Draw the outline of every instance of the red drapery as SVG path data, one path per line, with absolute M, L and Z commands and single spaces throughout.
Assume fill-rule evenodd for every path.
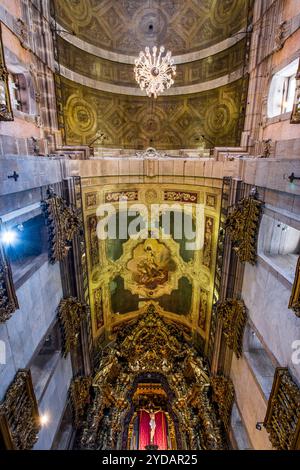
M 145 447 L 150 444 L 150 414 L 143 410 L 139 412 L 139 449 L 141 450 L 145 450 Z
M 168 450 L 167 437 L 167 422 L 166 417 L 164 412 L 156 412 L 155 415 L 155 423 L 156 425 L 154 437 L 154 444 L 157 445 L 160 450 Z M 150 414 L 142 409 L 139 413 L 139 450 L 145 450 L 145 447 L 150 444 Z

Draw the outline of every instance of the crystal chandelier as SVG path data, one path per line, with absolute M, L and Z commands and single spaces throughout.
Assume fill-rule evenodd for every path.
M 176 67 L 174 64 L 174 59 L 171 58 L 172 54 L 169 50 L 164 56 L 162 55 L 166 49 L 162 46 L 161 46 L 158 53 L 158 47 L 152 47 L 152 54 L 149 47 L 145 47 L 145 52 L 141 51 L 138 59 L 135 60 L 135 68 L 134 68 L 136 80 L 142 90 L 145 90 L 149 97 L 153 96 L 155 98 L 173 85 L 174 81 L 173 78 L 176 74 Z

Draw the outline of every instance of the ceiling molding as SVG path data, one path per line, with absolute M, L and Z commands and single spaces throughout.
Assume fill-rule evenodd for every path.
M 127 55 L 106 50 L 89 43 L 72 34 L 63 32 L 64 27 L 57 23 L 57 28 L 59 31 L 58 35 L 72 45 L 99 58 L 100 58 L 119 63 L 134 65 L 136 56 Z M 246 37 L 245 31 L 241 30 L 235 34 L 235 35 L 220 42 L 204 49 L 194 52 L 173 56 L 175 64 L 183 64 L 197 61 L 217 54 L 233 46 Z
M 81 85 L 101 91 L 111 93 L 124 95 L 144 97 L 147 98 L 146 93 L 137 86 L 135 87 L 116 85 L 112 83 L 95 80 L 73 71 L 64 66 L 60 65 L 60 73 L 65 78 Z M 244 73 L 244 68 L 242 67 L 231 73 L 219 78 L 205 82 L 200 83 L 193 85 L 174 87 L 169 89 L 164 92 L 164 96 L 175 96 L 186 95 L 213 90 L 231 83 L 243 77 Z

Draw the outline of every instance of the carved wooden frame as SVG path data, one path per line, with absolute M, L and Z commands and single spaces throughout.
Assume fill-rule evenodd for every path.
M 14 286 L 11 269 L 8 261 L 6 255 L 3 245 L 0 240 L 0 324 L 8 320 L 11 316 L 19 307 L 19 306 Z M 0 235 L 1 233 L 1 223 L 0 225 Z
M 300 256 L 299 256 L 296 268 L 294 283 L 293 284 L 292 291 L 288 307 L 293 310 L 298 317 L 300 317 Z
M 3 82 L 3 86 L 5 94 L 5 104 L 0 104 L 0 121 L 13 121 L 14 119 L 11 103 L 9 88 L 8 73 L 6 66 L 5 60 L 4 49 L 2 39 L 2 34 L 1 21 L 0 24 L 0 82 Z
M 288 368 L 278 367 L 275 372 L 273 385 L 268 404 L 264 425 L 269 435 L 272 446 L 279 450 L 300 450 L 300 389 L 291 376 Z M 280 389 L 285 388 L 284 400 L 282 396 L 279 399 Z M 283 434 L 280 437 L 279 432 L 282 428 Z M 285 403 L 285 408 L 281 405 Z M 278 425 L 280 422 L 281 428 Z M 298 414 L 294 415 L 296 411 Z
M 69 206 L 63 198 L 55 194 L 52 190 L 48 190 L 48 198 L 42 202 L 42 209 L 46 218 L 48 227 L 49 262 L 53 264 L 58 261 L 62 261 L 68 254 L 73 238 L 79 229 L 81 224 L 76 211 L 73 207 Z
M 300 124 L 300 60 L 299 58 L 299 63 L 298 70 L 296 76 L 296 86 L 294 102 L 293 109 L 291 114 L 291 118 L 290 120 L 291 124 Z
M 20 369 L 17 373 L 12 383 L 7 391 L 4 399 L 0 406 L 0 432 L 3 438 L 4 444 L 7 450 L 27 450 L 31 449 L 37 440 L 37 436 L 40 428 L 39 415 L 38 407 L 32 383 L 31 373 L 29 369 Z M 13 412 L 20 404 L 23 405 L 23 409 L 18 410 L 17 421 L 14 422 Z M 19 440 L 19 444 L 15 441 L 11 427 L 11 424 L 14 424 L 15 432 L 18 436 Z M 26 394 L 27 402 L 26 399 L 15 401 L 16 395 L 19 399 L 22 395 L 22 392 Z M 25 441 L 21 439 L 21 434 L 24 430 Z M 29 409 L 24 409 L 24 405 L 28 405 Z M 10 411 L 8 416 L 6 408 Z M 30 412 L 30 416 L 28 415 L 28 411 Z

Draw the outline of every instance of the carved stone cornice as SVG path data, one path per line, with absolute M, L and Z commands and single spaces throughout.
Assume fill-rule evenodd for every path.
M 257 238 L 259 229 L 260 217 L 261 219 L 262 201 L 257 200 L 255 196 L 249 196 L 249 197 L 241 199 L 232 209 L 227 217 L 225 224 L 225 229 L 232 242 L 233 249 L 237 254 L 241 262 L 248 262 L 251 264 L 255 264 L 257 255 Z
M 47 221 L 49 236 L 49 259 L 52 264 L 58 261 L 62 261 L 67 255 L 74 237 L 80 226 L 80 221 L 76 212 L 72 207 L 68 206 L 64 199 L 50 191 L 49 196 L 46 200 L 42 201 L 42 207 Z
M 298 259 L 295 275 L 292 291 L 289 303 L 289 308 L 293 310 L 298 317 L 300 317 L 300 256 Z
M 300 450 L 300 388 L 293 380 L 287 368 L 277 368 L 275 373 L 272 391 L 269 399 L 267 411 L 264 424 L 269 435 L 269 439 L 274 447 L 279 450 Z
M 244 329 L 246 324 L 247 318 L 246 309 L 243 301 L 235 299 L 226 299 L 225 301 L 217 304 L 216 308 L 218 317 L 222 322 L 222 331 L 224 335 L 228 347 L 235 352 L 237 358 L 241 357 L 242 353 Z
M 234 387 L 231 379 L 223 376 L 215 376 L 211 378 L 211 384 L 213 392 L 212 400 L 217 403 L 219 414 L 226 430 L 229 431 L 231 414 L 235 396 Z
M 63 347 L 63 352 L 65 356 L 73 350 L 75 350 L 79 342 L 80 329 L 82 321 L 86 316 L 88 307 L 80 302 L 75 298 L 70 297 L 66 299 L 61 300 L 59 305 L 57 314 L 61 327 L 62 331 Z
M 15 310 L 19 308 L 18 302 L 15 291 L 10 266 L 7 259 L 2 245 L 0 241 L 0 323 L 7 321 L 11 317 Z M 1 229 L 0 232 L 1 235 Z
M 33 447 L 37 440 L 40 427 L 38 409 L 36 399 L 33 388 L 30 370 L 19 370 L 17 373 L 13 382 L 7 390 L 4 400 L 0 405 L 0 429 L 4 442 L 6 448 L 12 450 L 28 450 Z
M 92 383 L 92 377 L 88 376 L 89 377 L 80 377 L 74 378 L 70 386 L 70 397 L 72 405 L 73 411 L 73 418 L 75 427 L 78 428 L 82 425 L 84 416 L 86 409 L 90 402 L 90 390 Z

